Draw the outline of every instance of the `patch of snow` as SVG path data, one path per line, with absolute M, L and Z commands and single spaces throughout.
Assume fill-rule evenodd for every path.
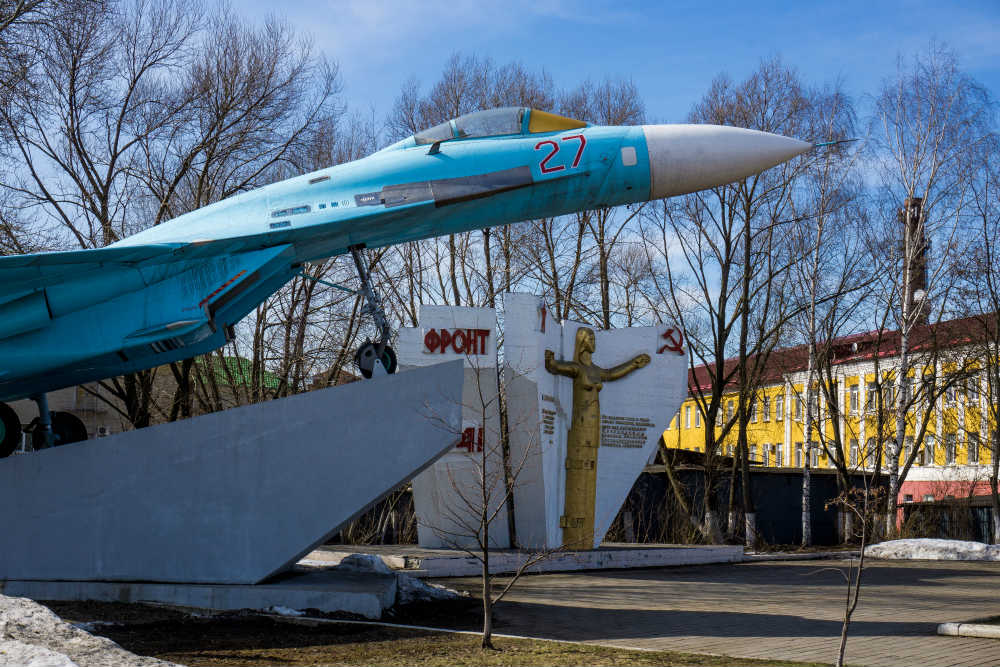
M 420 579 L 401 573 L 397 573 L 397 604 L 407 604 L 412 602 L 454 599 L 465 596 L 456 591 L 440 585 L 428 583 Z
M 928 538 L 913 538 L 888 541 L 868 546 L 865 551 L 866 556 L 878 559 L 958 560 L 965 561 L 1000 561 L 1000 545 L 990 545 L 979 542 Z
M 372 554 L 350 554 L 342 559 L 336 567 L 339 569 L 352 571 L 377 573 L 390 575 L 395 573 L 380 557 Z
M 391 569 L 380 557 L 372 554 L 350 554 L 341 560 L 335 568 L 351 571 L 395 575 L 397 583 L 396 604 L 407 604 L 413 602 L 452 599 L 463 597 L 463 594 L 440 585 L 430 584 L 399 571 Z
M 283 616 L 291 616 L 296 617 L 305 615 L 306 612 L 279 605 L 268 607 L 268 611 L 275 614 Z
M 0 652 L 0 665 L 62 666 L 95 667 L 165 667 L 173 664 L 152 658 L 135 655 L 125 650 L 109 639 L 95 636 L 62 620 L 47 608 L 28 599 L 0 595 Z M 29 654 L 24 651 L 35 651 Z

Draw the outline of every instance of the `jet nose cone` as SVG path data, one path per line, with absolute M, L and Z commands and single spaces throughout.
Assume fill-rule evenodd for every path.
M 651 199 L 689 193 L 737 181 L 786 161 L 810 149 L 810 143 L 778 135 L 758 131 L 726 126 L 685 124 L 643 126 L 649 154 L 651 178 Z

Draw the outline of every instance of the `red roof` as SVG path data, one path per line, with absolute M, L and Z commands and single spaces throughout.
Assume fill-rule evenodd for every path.
M 922 352 L 936 347 L 949 348 L 995 338 L 997 315 L 981 315 L 914 327 L 910 335 L 910 352 Z M 832 365 L 875 359 L 876 354 L 881 359 L 898 356 L 901 338 L 900 331 L 878 330 L 835 338 L 827 348 L 832 355 Z M 771 352 L 761 379 L 764 384 L 773 384 L 782 380 L 785 374 L 807 370 L 808 364 L 808 345 L 777 349 Z M 689 370 L 688 390 L 708 391 L 712 383 L 712 375 L 704 364 Z M 725 361 L 723 376 L 733 375 L 726 385 L 735 388 L 737 384 L 736 370 L 738 358 L 730 358 Z M 820 356 L 825 352 L 821 342 L 816 350 Z

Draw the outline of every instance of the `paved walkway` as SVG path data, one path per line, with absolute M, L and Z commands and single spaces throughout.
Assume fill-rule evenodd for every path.
M 669 568 L 651 570 L 548 574 L 524 577 L 498 609 L 498 632 L 649 648 L 719 654 L 740 657 L 780 659 L 833 663 L 839 643 L 845 588 L 839 568 L 848 565 L 841 561 L 794 561 Z M 849 665 L 959 665 L 993 667 L 1000 665 L 1000 640 L 935 635 L 937 623 L 1000 615 L 1000 563 L 868 561 L 861 599 L 850 629 L 845 660 Z M 447 583 L 476 592 L 474 580 L 461 578 Z

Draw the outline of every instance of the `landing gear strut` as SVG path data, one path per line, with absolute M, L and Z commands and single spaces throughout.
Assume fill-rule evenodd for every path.
M 37 404 L 40 416 L 34 419 L 26 430 L 30 432 L 33 449 L 38 450 L 83 441 L 88 438 L 87 430 L 83 422 L 76 416 L 68 412 L 49 410 L 47 396 L 43 393 L 31 397 Z
M 378 331 L 378 339 L 374 342 L 369 338 L 356 352 L 355 361 L 364 378 L 370 378 L 377 374 L 394 374 L 397 368 L 396 354 L 387 344 L 391 332 L 381 299 L 373 289 L 369 272 L 362 253 L 363 246 L 350 246 L 350 250 L 361 282 L 361 293 L 366 302 L 361 314 L 371 314 Z

